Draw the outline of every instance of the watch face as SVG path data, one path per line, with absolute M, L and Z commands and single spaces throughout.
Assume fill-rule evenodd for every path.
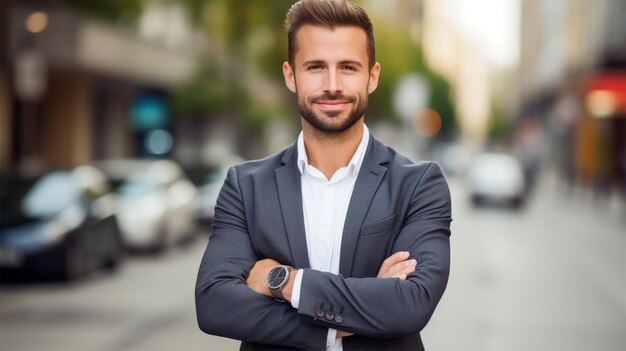
M 281 287 L 283 283 L 287 278 L 288 272 L 288 268 L 281 266 L 279 266 L 272 269 L 269 273 L 266 280 L 268 285 L 270 289 L 277 289 Z

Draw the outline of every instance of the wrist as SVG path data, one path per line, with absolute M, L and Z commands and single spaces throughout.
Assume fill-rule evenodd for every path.
M 269 290 L 270 294 L 269 296 L 281 301 L 287 300 L 283 294 L 285 286 L 289 281 L 293 267 L 279 264 L 270 269 L 265 279 L 266 285 Z
M 290 303 L 291 303 L 294 284 L 298 269 L 289 269 L 289 277 L 287 281 L 283 287 L 282 288 L 282 294 L 286 301 Z

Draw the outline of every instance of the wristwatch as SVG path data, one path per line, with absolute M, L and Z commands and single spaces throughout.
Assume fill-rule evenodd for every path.
M 290 275 L 290 271 L 294 268 L 289 266 L 283 265 L 278 265 L 270 270 L 266 278 L 266 282 L 273 297 L 280 300 L 285 300 L 285 299 L 282 293 L 282 288 L 287 282 Z

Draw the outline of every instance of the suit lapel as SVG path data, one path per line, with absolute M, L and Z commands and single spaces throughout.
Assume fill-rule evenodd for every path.
M 385 167 L 380 165 L 388 161 L 386 149 L 370 133 L 370 139 L 366 154 L 354 187 L 344 225 L 341 249 L 340 264 L 339 270 L 340 274 L 347 277 L 351 275 L 353 261 L 360 230 L 371 202 L 386 171 Z
M 276 170 L 275 173 L 280 204 L 283 219 L 294 266 L 300 268 L 309 268 L 310 266 L 307 247 L 303 213 L 300 172 L 297 168 L 297 147 L 294 143 L 285 153 L 281 161 L 284 165 Z

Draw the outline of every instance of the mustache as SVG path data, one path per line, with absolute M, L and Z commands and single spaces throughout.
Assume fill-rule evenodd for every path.
M 323 101 L 327 102 L 330 101 L 343 101 L 352 102 L 355 100 L 354 97 L 341 94 L 342 93 L 332 94 L 328 93 L 324 93 L 324 94 L 316 96 L 310 97 L 308 102 L 315 103 Z

